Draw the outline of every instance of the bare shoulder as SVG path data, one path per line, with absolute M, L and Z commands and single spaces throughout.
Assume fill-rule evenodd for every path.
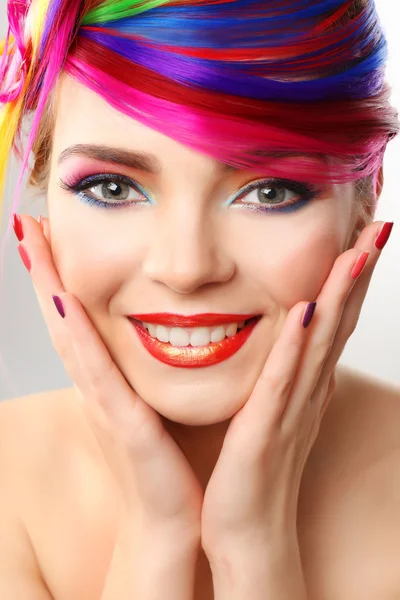
M 334 395 L 322 422 L 318 442 L 316 456 L 330 457 L 341 469 L 359 473 L 382 469 L 385 461 L 395 467 L 395 462 L 400 466 L 400 386 L 354 369 L 339 364 L 337 371 L 337 381 Z
M 386 419 L 394 420 L 393 425 L 399 427 L 400 413 L 400 386 L 388 381 L 383 380 L 375 376 L 341 365 L 337 369 L 337 386 L 332 407 L 333 413 L 337 416 L 342 415 L 341 420 L 342 424 L 346 417 L 351 417 L 355 419 L 367 419 L 376 418 L 383 419 L 386 424 Z
M 73 396 L 70 388 L 35 393 L 7 400 L 0 402 L 0 428 L 1 450 L 9 456 L 13 461 L 34 459 L 38 456 L 51 458 L 52 453 L 57 450 L 57 444 L 51 444 L 57 440 L 61 440 L 67 435 L 76 432 L 78 411 L 77 402 L 72 401 Z M 49 452 L 50 446 L 53 451 Z
M 34 598 L 38 600 L 51 600 L 52 597 L 43 577 L 35 548 L 27 527 L 27 514 L 35 500 L 35 492 L 40 489 L 38 482 L 43 481 L 45 471 L 42 467 L 43 458 L 52 456 L 49 447 L 52 418 L 50 413 L 57 414 L 53 407 L 61 395 L 47 392 L 0 402 L 0 540 L 0 598 Z M 48 465 L 52 459 L 47 458 Z
M 299 534 L 306 573 L 313 591 L 312 598 L 400 598 L 399 554 L 400 452 L 400 387 L 363 372 L 340 365 L 337 369 L 336 389 L 324 417 L 303 476 L 299 507 Z
M 33 453 L 40 452 L 40 444 L 47 444 L 49 440 L 43 434 L 46 429 L 48 433 L 51 429 L 50 424 L 57 412 L 56 405 L 61 393 L 57 391 L 37 393 L 10 399 L 0 402 L 0 454 L 3 464 L 9 462 L 16 466 L 20 460 L 26 460 L 33 459 Z
M 359 370 L 348 367 L 340 364 L 337 369 L 337 381 L 342 393 L 353 396 L 355 400 L 370 399 L 376 398 L 378 393 L 388 401 L 395 401 L 400 398 L 400 386 L 393 383 Z
M 80 454 L 82 462 L 86 453 L 81 451 L 92 443 L 94 448 L 93 439 L 90 435 L 90 429 L 84 417 L 73 388 L 67 388 L 36 393 L 0 402 L 0 463 L 3 475 L 6 479 L 16 501 L 21 504 L 21 511 L 28 511 L 33 504 L 32 491 L 44 488 L 42 486 L 60 466 Z M 28 504 L 27 493 L 30 500 Z
M 0 598 L 33 598 L 43 600 L 54 598 L 81 598 L 98 597 L 113 547 L 119 517 L 117 495 L 106 470 L 104 459 L 74 389 L 69 388 L 33 394 L 0 402 L 0 541 L 0 594 Z

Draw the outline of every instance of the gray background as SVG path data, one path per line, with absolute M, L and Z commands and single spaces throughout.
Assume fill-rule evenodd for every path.
M 0 276 L 4 282 L 0 297 L 0 400 L 8 399 L 41 391 L 70 387 L 72 383 L 65 371 L 62 362 L 51 343 L 46 324 L 43 319 L 29 275 L 22 263 L 17 250 L 17 241 L 12 230 L 5 249 L 4 271 Z M 400 321 L 399 312 L 400 290 L 400 183 L 398 178 L 400 163 L 400 138 L 389 144 L 385 159 L 385 185 L 376 219 L 394 221 L 395 225 L 390 242 L 383 252 L 373 277 L 356 332 L 350 338 L 340 362 L 400 385 Z M 398 0 L 375 0 L 389 42 L 390 56 L 387 72 L 388 78 L 393 87 L 392 103 L 400 108 L 400 38 L 398 34 L 399 14 L 400 9 Z M 18 170 L 18 166 L 14 158 L 11 164 L 11 173 L 6 184 L 5 200 L 2 229 L 0 237 L 3 241 Z M 42 214 L 47 217 L 44 200 L 30 198 L 27 192 L 22 192 L 18 212 L 35 216 Z M 4 38 L 6 34 L 6 0 L 0 0 L 0 37 Z

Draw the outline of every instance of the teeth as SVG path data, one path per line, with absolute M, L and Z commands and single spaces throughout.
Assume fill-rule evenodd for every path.
M 204 327 L 188 328 L 174 327 L 170 328 L 162 325 L 156 325 L 148 323 L 143 323 L 144 327 L 148 330 L 151 336 L 162 342 L 168 342 L 172 345 L 181 347 L 190 345 L 194 347 L 204 346 L 213 343 L 222 341 L 226 337 L 233 337 L 238 331 L 244 327 L 245 321 L 239 323 L 235 323 L 213 327 Z
M 153 324 L 144 324 L 144 325 L 148 330 L 151 336 L 155 338 L 156 338 L 157 326 Z
M 156 336 L 159 341 L 164 342 L 169 342 L 169 338 L 170 330 L 166 327 L 161 325 L 157 325 L 156 332 Z

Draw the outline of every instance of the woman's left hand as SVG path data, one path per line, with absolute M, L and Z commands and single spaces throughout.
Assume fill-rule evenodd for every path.
M 246 404 L 232 418 L 220 455 L 205 492 L 201 521 L 202 546 L 211 563 L 219 556 L 224 556 L 237 550 L 250 549 L 273 552 L 282 545 L 297 541 L 296 527 L 297 509 L 301 479 L 306 462 L 317 436 L 322 419 L 335 388 L 335 367 L 349 338 L 355 330 L 361 310 L 380 251 L 375 245 L 375 241 L 382 228 L 383 222 L 374 222 L 363 230 L 354 247 L 338 257 L 318 297 L 314 318 L 309 328 L 302 327 L 302 317 L 308 302 L 300 302 L 289 312 L 279 337 L 270 353 L 252 394 Z M 362 252 L 370 252 L 366 266 L 358 280 L 352 277 L 353 269 Z

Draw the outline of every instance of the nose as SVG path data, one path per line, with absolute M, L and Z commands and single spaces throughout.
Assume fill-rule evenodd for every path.
M 228 256 L 224 249 L 223 239 L 218 239 L 217 227 L 208 221 L 196 209 L 189 210 L 181 207 L 181 210 L 160 214 L 154 217 L 154 225 L 150 233 L 148 250 L 142 265 L 142 269 L 145 275 L 155 281 L 165 284 L 171 289 L 179 293 L 188 294 L 207 284 L 228 282 L 235 272 L 235 264 L 233 258 Z

